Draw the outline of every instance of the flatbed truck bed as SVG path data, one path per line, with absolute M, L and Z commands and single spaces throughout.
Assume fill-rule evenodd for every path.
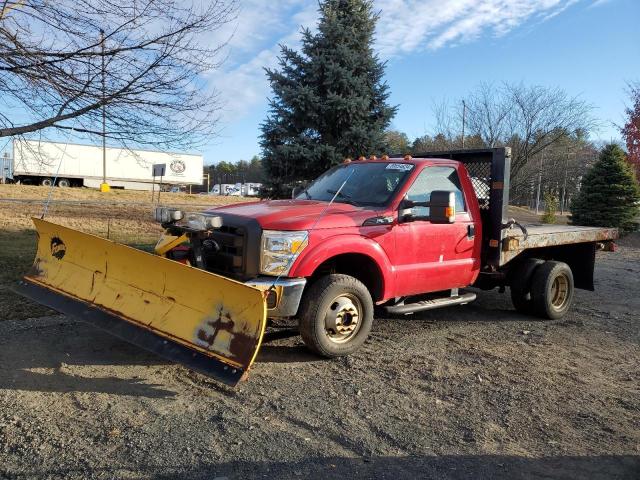
M 602 248 L 606 247 L 605 242 L 609 242 L 618 238 L 618 233 L 616 229 L 610 228 L 591 227 L 568 225 L 528 224 L 522 224 L 522 229 L 515 225 L 506 230 L 500 260 L 500 265 L 504 265 L 527 250 L 585 243 L 603 243 Z

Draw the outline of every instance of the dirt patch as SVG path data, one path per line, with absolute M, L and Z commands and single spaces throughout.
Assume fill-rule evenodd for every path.
M 303 478 L 346 479 L 372 478 L 635 479 L 640 478 L 640 258 L 640 235 L 625 236 L 617 253 L 598 253 L 595 293 L 579 291 L 574 309 L 563 321 L 543 322 L 514 313 L 506 294 L 480 291 L 478 301 L 468 305 L 397 318 L 377 318 L 369 342 L 353 357 L 329 361 L 309 354 L 290 323 L 272 326 L 249 380 L 233 390 L 154 356 L 87 325 L 60 316 L 26 319 L 48 312 L 6 290 L 31 264 L 35 240 L 29 216 L 41 214 L 41 202 L 0 203 L 0 321 L 0 391 L 0 478 L 207 478 Z M 157 239 L 159 228 L 150 218 L 148 204 L 94 204 L 84 196 L 78 203 L 53 203 L 48 219 L 137 246 L 149 246 Z
M 273 326 L 248 382 L 233 390 L 140 350 L 91 327 L 62 317 L 0 322 L 0 475 L 9 478 L 341 478 L 496 478 L 637 479 L 640 472 L 640 331 L 637 313 L 640 308 L 640 249 L 624 245 L 616 254 L 598 254 L 595 293 L 579 291 L 575 308 L 563 321 L 543 322 L 514 313 L 506 295 L 483 291 L 473 304 L 403 317 L 377 319 L 370 340 L 356 356 L 327 362 L 309 353 L 287 324 Z

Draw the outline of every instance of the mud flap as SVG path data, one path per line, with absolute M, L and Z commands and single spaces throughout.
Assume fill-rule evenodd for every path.
M 266 325 L 266 305 L 263 292 L 253 287 L 198 269 L 98 237 L 38 219 L 33 219 L 38 235 L 37 252 L 33 267 L 16 288 L 17 292 L 49 307 L 92 324 L 141 347 L 233 386 L 246 375 L 258 352 Z

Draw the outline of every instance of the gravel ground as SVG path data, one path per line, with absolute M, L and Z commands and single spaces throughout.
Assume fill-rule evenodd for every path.
M 473 304 L 397 318 L 377 319 L 369 343 L 355 356 L 328 362 L 309 354 L 286 324 L 273 328 L 248 381 L 232 390 L 138 349 L 86 325 L 61 317 L 0 321 L 0 478 L 226 478 L 369 478 L 640 479 L 640 271 L 640 236 L 625 239 L 618 252 L 598 254 L 596 293 L 579 291 L 573 311 L 561 321 L 543 322 L 514 313 L 507 295 L 484 291 Z

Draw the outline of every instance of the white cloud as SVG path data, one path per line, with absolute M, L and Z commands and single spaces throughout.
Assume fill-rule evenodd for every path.
M 426 49 L 436 50 L 449 45 L 454 45 L 474 40 L 484 34 L 501 37 L 528 20 L 544 20 L 556 15 L 578 0 L 447 0 L 392 0 L 390 1 L 378 1 L 376 5 L 381 9 L 381 18 L 379 23 L 377 43 L 382 56 L 388 58 Z M 393 28 L 383 28 L 390 24 Z
M 472 41 L 484 35 L 501 37 L 528 21 L 545 21 L 559 14 L 580 0 L 374 0 L 375 8 L 381 13 L 377 29 L 376 48 L 384 60 L 399 57 L 418 51 L 433 50 Z M 219 90 L 226 105 L 226 120 L 233 120 L 245 114 L 254 106 L 264 101 L 269 92 L 263 68 L 276 66 L 280 43 L 296 48 L 299 44 L 301 26 L 313 28 L 317 19 L 317 4 L 315 0 L 244 0 L 237 22 L 216 34 L 212 42 L 227 38 L 234 33 L 228 45 L 229 60 L 220 71 L 213 74 L 210 80 L 213 86 Z M 610 0 L 596 0 L 595 4 L 603 3 Z
M 590 9 L 592 7 L 598 7 L 609 3 L 613 0 L 596 0 L 590 5 Z
M 317 3 L 303 0 L 245 0 L 237 21 L 230 25 L 223 31 L 216 32 L 216 36 L 210 40 L 211 44 L 219 43 L 232 36 L 227 46 L 228 61 L 223 65 L 222 69 L 212 73 L 209 80 L 213 87 L 217 89 L 224 104 L 225 120 L 229 121 L 242 116 L 257 104 L 262 102 L 268 96 L 268 83 L 263 69 L 276 67 L 281 44 L 285 44 L 294 48 L 299 46 L 301 26 L 313 28 L 317 17 Z M 245 61 L 237 61 L 234 57 L 242 57 Z

